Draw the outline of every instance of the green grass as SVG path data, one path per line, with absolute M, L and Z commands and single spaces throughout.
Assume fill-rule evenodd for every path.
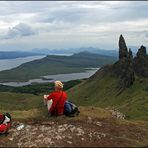
M 40 118 L 47 117 L 47 109 L 43 104 L 43 94 L 49 94 L 54 88 L 54 84 L 52 83 L 44 83 L 42 84 L 35 84 L 27 86 L 19 87 L 1 86 L 0 87 L 0 112 L 10 112 L 13 116 L 13 118 L 17 119 L 36 118 Z M 73 81 L 64 82 L 64 91 L 65 91 L 78 84 L 82 82 L 84 80 L 71 80 Z
M 69 97 L 77 104 L 86 106 L 90 106 L 90 105 L 98 107 L 104 107 L 102 108 L 109 107 L 114 107 L 118 109 L 126 115 L 128 119 L 141 119 L 148 120 L 148 93 L 147 89 L 148 85 L 148 80 L 146 77 L 141 83 L 141 78 L 137 77 L 135 82 L 134 85 L 129 88 L 128 88 L 119 95 L 116 94 L 118 94 L 117 87 L 118 80 L 110 75 L 111 74 L 108 74 L 102 78 L 96 77 L 95 79 L 91 79 L 76 86 L 68 91 Z
M 42 97 L 41 96 L 37 96 L 30 94 L 15 93 L 5 92 L 1 92 L 0 95 L 1 96 L 0 99 L 0 109 L 2 110 L 6 109 L 7 111 L 7 109 L 12 110 L 28 110 L 34 108 L 39 108 L 42 101 Z
M 147 91 L 148 85 L 148 79 L 146 78 L 144 79 L 137 77 L 134 83 L 134 85 L 124 91 L 118 96 L 117 86 L 118 80 L 114 77 L 107 73 L 104 77 L 96 77 L 86 80 L 77 80 L 65 82 L 64 88 L 68 93 L 68 99 L 72 101 L 79 106 L 83 106 L 87 108 L 89 106 L 105 108 L 106 107 L 114 107 L 118 109 L 125 114 L 128 119 L 148 120 L 148 89 Z M 43 94 L 47 94 L 53 90 L 53 83 L 47 83 L 43 84 L 34 84 L 30 86 L 16 87 L 0 86 L 0 111 L 14 111 L 15 117 L 19 117 L 19 113 L 23 110 L 24 117 L 21 118 L 29 117 L 29 112 L 31 117 L 40 116 L 44 116 L 47 112 L 43 105 L 42 98 Z

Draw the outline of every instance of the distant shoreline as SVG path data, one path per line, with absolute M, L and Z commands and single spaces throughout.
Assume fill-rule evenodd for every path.
M 83 79 L 88 78 L 96 72 L 99 68 L 87 68 L 83 70 L 85 71 L 83 72 L 68 73 L 62 74 L 58 74 L 52 75 L 42 76 L 41 75 L 39 79 L 32 79 L 28 81 L 21 81 L 17 80 L 19 81 L 7 82 L 1 82 L 0 84 L 3 85 L 9 86 L 13 86 L 17 87 L 22 86 L 30 85 L 34 83 L 46 83 L 50 82 L 50 83 L 56 80 L 60 80 L 64 82 L 70 81 L 73 80 Z

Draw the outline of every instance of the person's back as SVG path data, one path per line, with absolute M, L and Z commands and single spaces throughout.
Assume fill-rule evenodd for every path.
M 47 98 L 48 100 L 52 99 L 53 102 L 49 111 L 50 113 L 51 111 L 51 114 L 59 115 L 63 115 L 64 110 L 64 106 L 66 99 L 67 101 L 67 96 L 66 92 L 62 91 L 55 91 L 51 93 Z
M 67 101 L 67 96 L 66 92 L 65 92 L 61 89 L 63 89 L 63 83 L 59 81 L 55 81 L 55 91 L 51 93 L 48 95 L 44 95 L 44 100 L 46 105 L 47 103 L 47 106 L 48 110 L 51 115 L 63 115 L 64 113 L 64 106 L 66 99 Z

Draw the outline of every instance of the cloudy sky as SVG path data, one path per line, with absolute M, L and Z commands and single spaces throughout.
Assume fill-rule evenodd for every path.
M 91 46 L 106 49 L 118 49 L 118 40 L 120 33 L 124 36 L 128 45 L 137 46 L 143 45 L 148 46 L 148 2 L 144 1 L 143 2 L 137 1 L 134 2 L 130 1 L 101 1 L 96 2 L 86 1 L 82 2 L 67 1 L 63 2 L 57 1 L 42 1 L 18 1 L 14 2 L 10 1 L 0 1 L 0 50 L 30 50 L 34 48 L 47 48 L 51 49 L 72 48 L 87 47 Z

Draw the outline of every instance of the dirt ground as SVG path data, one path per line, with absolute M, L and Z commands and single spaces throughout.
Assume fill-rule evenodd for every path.
M 76 118 L 75 119 L 71 118 L 61 117 L 50 118 L 42 120 L 17 121 L 13 121 L 12 126 L 9 132 L 9 134 L 5 135 L 0 135 L 0 147 L 40 147 L 38 146 L 47 147 L 85 147 L 136 147 L 143 146 L 148 147 L 148 125 L 142 122 L 136 123 L 128 121 L 111 118 L 101 119 L 93 118 L 88 116 L 81 120 Z M 18 127 L 23 124 L 25 126 L 21 130 L 17 130 Z

